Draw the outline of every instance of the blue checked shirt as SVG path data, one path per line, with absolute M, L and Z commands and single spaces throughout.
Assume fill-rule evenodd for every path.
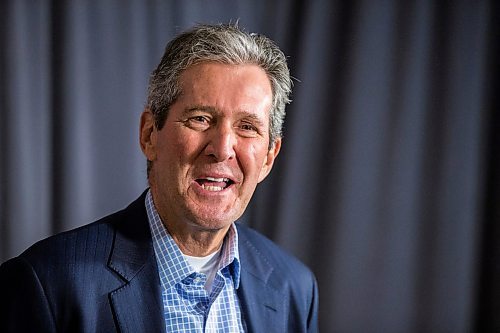
M 240 266 L 238 250 L 238 236 L 236 226 L 232 225 L 224 241 L 217 270 L 210 293 L 205 290 L 206 275 L 195 271 L 186 260 L 177 245 L 164 226 L 155 208 L 150 190 L 145 201 L 160 278 L 166 331 L 179 333 L 186 332 L 208 332 L 213 333 L 234 332 L 244 332 L 240 307 L 236 292 L 239 285 L 240 273 Z

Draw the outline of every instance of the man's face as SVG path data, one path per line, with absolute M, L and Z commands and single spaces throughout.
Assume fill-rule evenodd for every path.
M 164 127 L 160 130 L 154 129 L 152 115 L 147 110 L 143 115 L 141 121 L 141 145 L 146 156 L 153 163 L 150 175 L 150 183 L 156 207 L 167 225 L 172 224 L 187 223 L 202 230 L 217 230 L 225 228 L 241 216 L 254 192 L 256 185 L 268 175 L 281 146 L 279 139 L 269 151 L 269 112 L 272 101 L 272 91 L 269 79 L 264 71 L 256 65 L 228 65 L 208 62 L 191 66 L 181 74 L 179 81 L 181 94 L 175 103 L 171 106 Z

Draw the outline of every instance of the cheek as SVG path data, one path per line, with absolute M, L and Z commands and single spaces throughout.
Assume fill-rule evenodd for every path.
M 159 137 L 159 145 L 161 152 L 165 158 L 170 160 L 181 158 L 188 150 L 189 143 L 191 142 L 190 138 L 185 137 L 178 129 L 174 127 L 170 127 L 165 131 L 161 137 Z
M 171 173 L 175 173 L 175 176 L 180 177 L 187 176 L 199 153 L 201 145 L 200 138 L 177 131 L 173 130 L 170 135 L 166 135 L 162 139 L 161 152 L 162 166 L 167 169 L 169 169 Z
M 180 153 L 183 149 L 181 143 L 176 141 L 179 140 L 174 137 L 166 135 L 162 132 L 163 135 L 158 138 L 157 150 L 158 170 L 162 177 L 172 177 L 172 175 L 178 167 L 180 161 L 181 155 Z
M 241 161 L 244 173 L 245 173 L 247 178 L 251 178 L 253 180 L 257 180 L 264 165 L 266 160 L 267 154 L 267 150 L 260 145 L 249 145 L 240 151 L 242 151 L 242 157 Z
M 201 153 L 203 148 L 202 139 L 197 136 L 183 136 L 185 137 L 179 138 L 173 143 L 172 152 L 176 156 L 179 163 L 184 164 L 193 164 L 194 162 Z

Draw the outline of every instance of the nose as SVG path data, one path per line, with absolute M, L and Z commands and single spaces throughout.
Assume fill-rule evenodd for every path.
M 218 162 L 226 161 L 235 157 L 236 136 L 234 132 L 232 127 L 228 124 L 219 124 L 219 125 L 211 129 L 209 136 L 209 141 L 207 145 L 205 150 L 206 154 L 213 157 Z

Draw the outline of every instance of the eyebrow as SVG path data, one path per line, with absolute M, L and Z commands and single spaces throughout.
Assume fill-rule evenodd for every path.
M 254 114 L 250 113 L 246 111 L 242 111 L 244 112 L 240 112 L 244 115 L 243 118 L 251 120 L 254 124 L 260 128 L 261 128 L 266 131 L 265 125 L 261 119 Z
M 221 112 L 216 108 L 211 106 L 201 105 L 194 105 L 184 109 L 182 113 L 182 116 L 186 116 L 192 113 L 197 111 L 206 112 L 212 115 L 219 115 Z M 241 118 L 250 120 L 256 124 L 258 126 L 264 128 L 265 126 L 264 122 L 259 117 L 254 114 L 244 110 L 242 111 L 237 111 L 236 113 L 241 116 Z
M 182 115 L 188 115 L 196 111 L 200 111 L 207 112 L 211 114 L 217 114 L 219 113 L 216 108 L 209 106 L 199 105 L 195 105 L 186 108 L 183 110 Z

